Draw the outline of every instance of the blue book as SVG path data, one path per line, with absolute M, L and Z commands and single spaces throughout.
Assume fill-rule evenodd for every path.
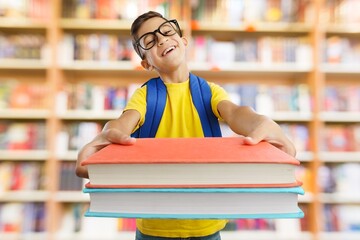
M 305 215 L 298 206 L 298 194 L 304 195 L 304 190 L 300 187 L 282 188 L 108 188 L 104 189 L 98 188 L 84 188 L 84 193 L 90 194 L 90 207 L 84 216 L 91 217 L 135 218 L 155 218 L 178 219 L 228 219 L 251 218 L 301 218 Z

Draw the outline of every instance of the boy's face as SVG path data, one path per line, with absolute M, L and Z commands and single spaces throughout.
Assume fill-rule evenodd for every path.
M 188 41 L 177 33 L 170 36 L 165 36 L 157 31 L 155 33 L 156 39 L 146 38 L 148 37 L 140 38 L 144 35 L 149 36 L 147 33 L 153 32 L 159 29 L 160 26 L 162 26 L 161 30 L 164 34 L 167 31 L 177 30 L 173 24 L 172 26 L 176 29 L 170 29 L 172 23 L 166 23 L 166 20 L 158 17 L 154 17 L 145 21 L 139 29 L 138 35 L 143 46 L 152 45 L 151 40 L 155 40 L 154 46 L 147 50 L 141 49 L 144 58 L 141 63 L 143 67 L 150 70 L 154 69 L 159 72 L 170 71 L 175 70 L 178 65 L 185 63 L 185 47 Z

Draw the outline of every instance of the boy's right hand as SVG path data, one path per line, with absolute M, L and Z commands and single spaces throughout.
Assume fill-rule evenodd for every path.
M 81 166 L 81 162 L 88 158 L 91 155 L 108 145 L 112 143 L 116 144 L 131 145 L 137 142 L 135 138 L 130 137 L 131 132 L 134 130 L 140 119 L 140 114 L 135 110 L 130 110 L 123 112 L 118 119 L 111 120 L 106 123 L 101 133 L 96 136 L 92 141 L 87 144 L 79 151 L 76 166 L 76 175 L 83 178 L 88 178 L 88 172 L 86 166 Z
M 78 154 L 76 168 L 76 176 L 84 178 L 88 178 L 88 172 L 86 166 L 81 166 L 81 162 L 88 158 L 91 155 L 108 145 L 114 143 L 114 144 L 131 145 L 135 143 L 136 139 L 129 136 L 129 135 L 122 133 L 119 129 L 111 128 L 103 131 L 81 149 Z

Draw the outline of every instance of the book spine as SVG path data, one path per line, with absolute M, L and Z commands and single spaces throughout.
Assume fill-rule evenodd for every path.
M 309 65 L 308 61 L 311 57 L 311 46 L 308 39 L 303 37 L 262 37 L 256 38 L 234 39 L 231 41 L 223 41 L 207 36 L 198 35 L 193 38 L 189 53 L 190 61 L 197 62 L 203 62 L 211 64 L 215 67 L 224 67 L 224 61 L 228 64 L 238 62 L 243 62 L 270 64 L 281 63 L 293 63 L 299 65 Z M 219 51 L 220 48 L 223 51 Z
M 0 128 L 1 138 L 0 145 L 2 149 L 13 150 L 42 150 L 46 148 L 46 128 L 45 123 L 41 122 L 27 122 L 25 123 L 21 122 L 15 123 L 4 121 L 0 121 Z
M 0 33 L 0 59 L 35 59 L 39 60 L 43 58 L 42 53 L 45 47 L 46 43 L 45 37 L 40 34 L 8 34 Z
M 263 114 L 270 116 L 277 112 L 289 112 L 310 113 L 312 108 L 310 93 L 308 85 L 301 84 L 290 86 L 284 85 L 280 85 L 248 84 L 223 84 L 224 89 L 228 91 L 233 101 L 237 104 L 251 107 Z
M 64 191 L 81 191 L 83 187 L 83 179 L 78 177 L 74 174 L 75 165 L 77 165 L 73 162 L 62 162 L 60 166 L 59 173 L 59 190 Z
M 0 233 L 22 233 L 41 232 L 45 232 L 45 207 L 43 203 L 12 203 L 0 203 Z
M 81 149 L 82 146 L 93 139 L 100 132 L 102 128 L 102 124 L 95 122 L 82 122 L 78 123 L 74 122 L 75 123 L 70 123 L 65 125 L 61 133 L 61 137 L 59 139 L 58 145 L 61 144 L 62 146 L 66 146 L 68 151 Z M 64 142 L 64 141 L 68 141 L 69 142 Z
M 44 84 L 36 83 L 27 83 L 21 82 L 16 79 L 0 79 L 0 105 L 2 109 L 46 109 L 48 105 L 46 99 L 47 101 L 47 88 Z
M 339 151 L 349 152 L 360 151 L 360 128 L 359 124 L 346 124 L 348 125 L 340 124 L 329 124 L 325 126 L 322 144 L 321 146 L 321 150 L 330 152 Z
M 62 104 L 59 108 L 61 112 L 66 112 L 66 110 L 89 110 L 97 112 L 100 112 L 108 110 L 119 110 L 119 113 L 124 109 L 128 100 L 128 88 L 122 85 L 118 86 L 111 86 L 94 84 L 89 82 L 85 83 L 83 82 L 73 84 L 68 84 L 59 96 L 63 99 Z

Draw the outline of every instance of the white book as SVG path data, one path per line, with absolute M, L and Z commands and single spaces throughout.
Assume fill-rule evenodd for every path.
M 302 187 L 294 187 L 292 188 L 184 188 L 178 188 L 174 189 L 164 188 L 151 189 L 147 188 L 121 188 L 105 189 L 85 188 L 84 192 L 90 194 L 90 206 L 88 211 L 84 216 L 95 217 L 154 218 L 199 219 L 225 219 L 248 218 L 299 218 L 303 217 L 303 213 L 298 206 L 298 194 L 304 194 Z

